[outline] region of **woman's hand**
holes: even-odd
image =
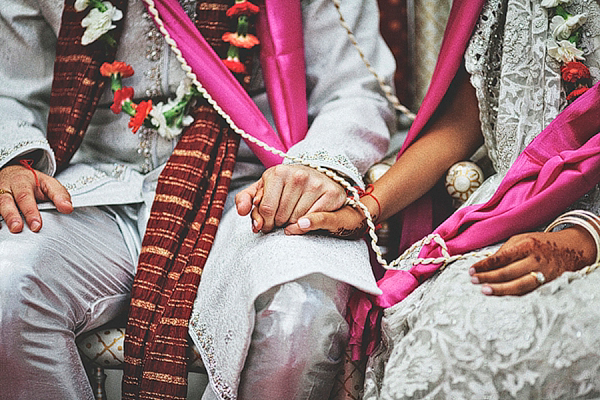
[[[544,233],[529,233],[513,236],[493,255],[473,265],[469,272],[472,277],[472,282],[476,284],[483,284],[482,292],[487,295],[523,295],[536,289],[540,284],[532,272],[536,273],[540,272],[544,275],[546,283],[555,279],[566,271],[575,271],[595,262],[596,252],[595,243],[587,231],[579,227],[572,227],[561,231]]]
[[[40,231],[42,224],[42,220],[37,205],[37,201],[52,201],[60,213],[71,213],[73,209],[69,193],[59,181],[52,177],[35,170],[40,185],[36,185],[35,173],[21,165],[10,165],[0,169],[0,188],[5,191],[0,197],[0,213],[12,233],[22,232],[24,225],[20,213],[22,213],[29,228],[34,232]]]
[[[367,231],[368,227],[365,215],[360,209],[349,206],[344,206],[338,210],[331,212],[317,212],[308,214],[299,219],[295,224],[288,225],[285,229],[285,233],[289,235],[299,235],[318,230],[322,230],[326,231],[333,236],[346,239],[357,239],[362,237]],[[378,216],[376,212],[379,208],[378,204],[369,196],[365,196],[360,199],[371,214],[373,221],[377,220]]]

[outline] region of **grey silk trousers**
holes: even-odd
[[[26,228],[20,234],[11,234],[4,223],[0,232],[0,399],[93,399],[92,393],[75,344],[76,335],[102,325],[126,310],[139,244],[134,206],[117,207],[89,207],[76,209],[71,215],[63,215],[55,211],[42,211],[43,227],[39,233],[33,233]],[[284,284],[270,290],[257,299],[255,328],[240,387],[240,399],[327,399],[334,377],[341,364],[348,331],[343,315],[350,290],[349,286],[321,275],[312,275],[299,280]],[[211,398],[211,389],[202,398]]]
[[[10,234],[3,221],[0,235],[0,399],[93,399],[92,392],[74,341],[77,334],[108,322],[126,308],[135,268],[132,258],[125,244],[114,214],[100,208],[78,208],[70,215],[62,215],[55,211],[42,211],[42,230],[34,234],[27,228],[20,234]]]

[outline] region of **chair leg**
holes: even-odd
[[[102,367],[94,367],[93,370],[94,395],[96,400],[107,400],[105,388],[105,384],[106,376]]]

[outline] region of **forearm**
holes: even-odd
[[[401,210],[419,198],[433,187],[454,163],[467,158],[480,146],[483,140],[480,128],[479,113],[475,92],[468,79],[468,75],[462,70],[455,80],[435,119],[429,125],[421,137],[407,149],[387,173],[378,180],[374,185],[373,195],[379,200],[381,207],[381,214],[377,219],[385,219]]]

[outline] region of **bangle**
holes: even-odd
[[[563,224],[571,224],[579,226],[585,229],[592,237],[596,246],[596,259],[593,265],[598,265],[600,261],[600,223],[597,216],[588,211],[582,210],[573,210],[565,213],[552,222],[543,232],[549,232],[557,226]]]

